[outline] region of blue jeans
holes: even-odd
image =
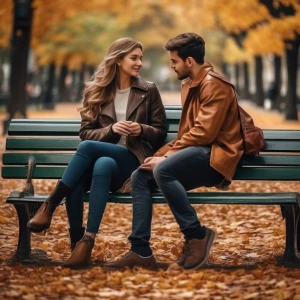
[[[82,142],[79,146],[75,154],[72,158],[62,178],[63,183],[72,189],[71,194],[66,199],[66,205],[67,213],[71,229],[77,229],[82,227],[83,219],[83,197],[86,191],[90,188],[89,210],[88,214],[87,231],[93,233],[98,233],[100,225],[109,195],[109,191],[115,191],[122,187],[125,180],[129,178],[131,174],[140,164],[136,156],[127,149],[118,145],[102,142],[86,140]]]
[[[149,255],[149,243],[151,231],[152,209],[152,201],[151,190],[156,183],[164,196],[186,240],[196,238],[205,238],[206,228],[200,224],[195,210],[189,202],[186,191],[203,186],[209,187],[218,184],[224,177],[210,166],[210,148],[206,147],[198,147],[189,147],[175,153],[161,162],[154,168],[153,173],[139,169],[133,172],[131,177],[132,182],[133,215],[132,228],[132,232],[129,238],[132,245],[132,250],[142,255],[145,253],[145,248],[148,248],[147,255]]]

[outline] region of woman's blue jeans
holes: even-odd
[[[71,194],[66,199],[66,209],[71,229],[77,229],[82,227],[83,221],[83,197],[86,191],[90,189],[89,211],[88,214],[87,231],[91,233],[98,233],[100,225],[109,195],[109,191],[117,191],[131,175],[131,174],[140,164],[135,155],[127,149],[118,145],[103,142],[86,140],[80,144],[75,154],[72,158],[62,178],[63,183],[72,189]]]

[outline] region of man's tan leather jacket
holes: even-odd
[[[182,113],[178,133],[175,140],[164,146],[154,155],[159,156],[163,155],[167,157],[178,151],[190,146],[211,146],[211,152],[210,165],[230,181],[234,174],[239,161],[243,153],[243,142],[241,133],[241,129],[234,89],[230,83],[213,71],[213,67],[209,62],[205,62],[194,80],[188,79],[183,82],[181,91],[182,105]]]

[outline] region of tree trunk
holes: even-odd
[[[263,82],[263,67],[262,56],[255,56],[255,84],[256,86],[255,101],[258,106],[263,107],[264,103],[264,99]]]
[[[89,74],[90,78],[94,75],[95,71],[95,67],[93,66],[89,66],[88,71],[89,69]]]
[[[77,96],[76,98],[78,102],[82,100],[83,98],[84,81],[85,67],[83,64],[82,68],[79,73],[79,80],[78,85]]]
[[[19,117],[26,118],[26,97],[27,65],[31,30],[32,14],[31,0],[14,0],[14,20],[11,44],[11,62],[10,85],[10,95],[7,110],[9,115],[8,119],[4,121],[4,133],[7,132],[9,123],[12,118]]]
[[[240,92],[240,83],[239,85],[240,71],[239,65],[237,62],[235,65],[234,63],[235,73],[235,87],[238,92],[239,94]]]
[[[289,42],[285,50],[286,54],[287,68],[287,94],[285,100],[285,116],[286,120],[298,120],[297,105],[297,95],[296,90],[297,80],[298,58],[299,41],[294,40]]]
[[[241,96],[245,99],[249,99],[251,98],[249,88],[250,83],[249,78],[249,66],[247,62],[243,62],[242,69],[243,67],[243,87],[241,91]]]
[[[280,111],[281,104],[283,100],[283,99],[280,92],[281,88],[281,56],[274,55],[274,72],[275,74],[274,81],[276,89],[276,94],[274,108],[279,111]]]
[[[49,65],[48,72],[48,76],[47,80],[46,89],[45,93],[43,106],[47,109],[54,109],[55,105],[53,95],[53,90],[55,78],[55,64],[53,63]]]
[[[65,84],[66,77],[68,73],[68,67],[66,65],[62,65],[60,74],[58,84],[58,100],[59,102],[63,102],[65,100],[66,90],[66,82]]]
[[[229,78],[230,76],[228,69],[228,64],[226,62],[222,62],[221,65],[222,74],[226,77]]]
[[[4,60],[3,55],[3,50],[0,46],[0,96],[2,92],[2,87],[4,75],[3,70],[3,64]]]
[[[71,71],[71,76],[72,80],[70,88],[70,98],[71,102],[75,102],[76,101],[76,97],[78,81],[77,78],[78,80],[78,71],[74,70]]]

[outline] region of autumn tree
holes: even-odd
[[[272,52],[278,55],[285,53],[287,65],[287,93],[285,97],[285,117],[289,120],[298,120],[297,103],[297,78],[299,59],[300,33],[300,4],[298,0],[278,0],[274,1],[268,0],[260,0],[261,3],[265,5],[272,16],[272,18],[269,23],[262,26],[256,34],[261,42],[265,40],[264,39],[268,34],[268,40],[274,43],[268,43],[265,47],[268,50],[272,49]],[[276,75],[275,80],[279,80],[279,75]],[[261,49],[265,51],[266,49]]]
[[[9,46],[9,39],[11,35],[12,27],[12,16],[13,4],[11,0],[4,0],[0,2],[0,55],[0,87],[2,86],[3,78],[3,69],[2,71],[3,63],[7,60],[6,56],[7,50]],[[0,95],[1,93],[1,88],[0,90]]]
[[[185,6],[188,16],[186,22],[207,28],[217,31],[221,31],[228,37],[232,38],[238,47],[243,51],[244,49],[243,43],[250,29],[255,27],[262,22],[267,20],[269,16],[268,10],[257,0],[246,0],[242,1],[230,0],[221,1],[215,0],[203,0],[201,1],[191,1],[185,4]],[[235,61],[234,66],[235,66],[236,74],[239,74],[240,64],[243,64],[243,68],[245,75],[244,86],[248,86],[249,79],[248,70],[248,60],[236,55],[236,52],[228,52],[227,50],[226,55],[223,55],[223,61],[225,62]],[[258,67],[262,67],[262,57],[260,56],[255,59],[256,65],[256,103],[262,106],[264,97],[262,86],[262,70]],[[182,1],[183,6],[186,1]],[[247,90],[244,94],[249,94]],[[222,44],[221,48],[226,44]],[[240,61],[236,60],[239,57]]]
[[[11,59],[10,90],[10,96],[7,110],[9,115],[8,119],[4,121],[4,133],[7,130],[9,123],[12,118],[17,116],[26,117],[26,88],[27,66],[28,54],[31,30],[32,14],[31,0],[24,1],[20,0],[14,0],[14,17],[11,44],[11,53],[10,55]]]

